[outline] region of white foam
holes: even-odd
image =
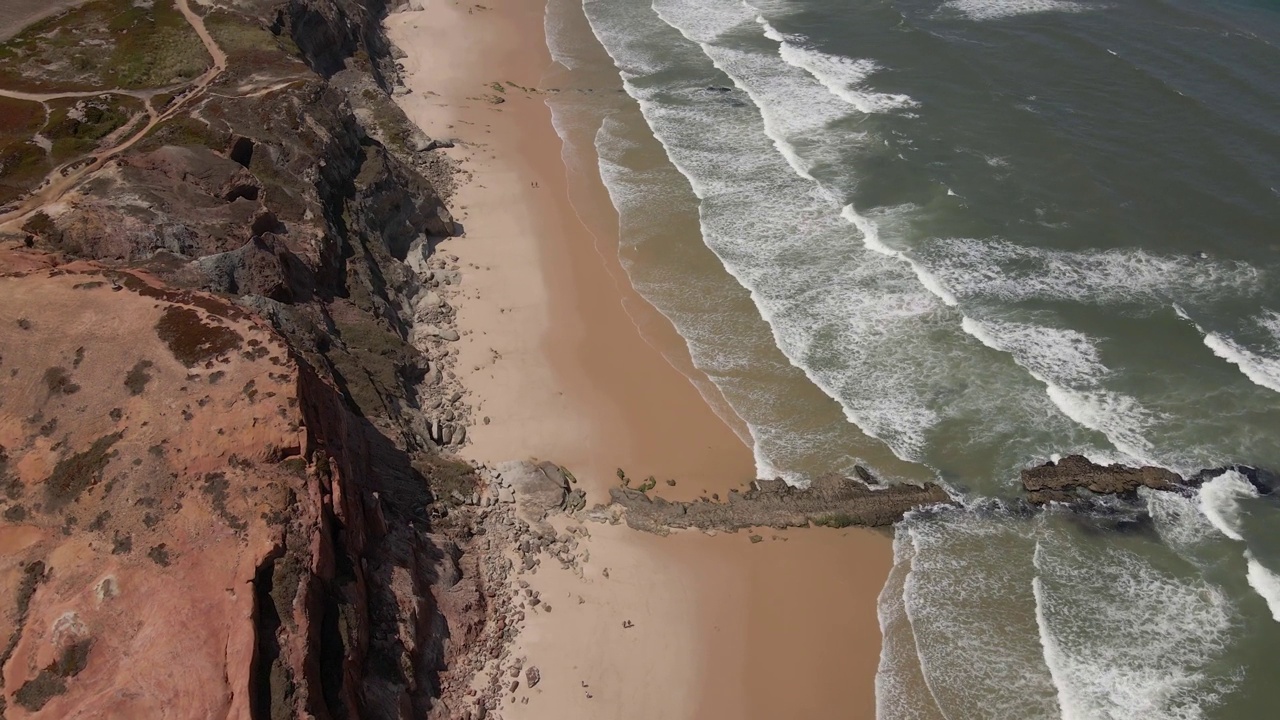
[[[549,53],[554,61],[570,70],[580,66],[573,52],[573,44],[566,21],[562,8],[572,0],[548,0],[545,5],[543,22],[546,41]]]
[[[1243,541],[1241,533],[1239,501],[1258,497],[1258,491],[1242,474],[1234,470],[1228,470],[1203,484],[1198,495],[1199,506],[1206,517],[1221,533],[1234,540]]]
[[[739,7],[682,0],[657,0],[653,14],[641,4],[588,0],[584,6],[594,31],[619,68],[626,92],[637,101],[646,122],[699,200],[702,239],[751,298],[787,359],[841,406],[847,419],[905,460],[922,461],[939,423],[952,416],[967,430],[966,449],[988,461],[1010,464],[1006,451],[1029,432],[1070,437],[1076,430],[1019,369],[991,362],[985,350],[965,337],[957,326],[958,315],[946,306],[949,288],[914,258],[884,253],[876,244],[878,226],[893,220],[894,207],[863,217],[878,225],[870,241],[858,242],[837,198],[814,179],[813,168],[840,158],[845,144],[862,140],[829,127],[832,121],[857,115],[805,71],[781,61],[777,54],[715,44],[726,33],[758,32],[754,14]],[[706,90],[723,84],[726,75],[736,88],[728,92]]]
[[[1268,356],[1259,354],[1221,334],[1207,331],[1187,314],[1178,304],[1173,307],[1183,319],[1195,325],[1197,330],[1204,336],[1204,344],[1216,355],[1236,366],[1253,384],[1280,392],[1280,315],[1270,310],[1253,320],[1271,336],[1271,350],[1276,356]]]
[[[1218,333],[1210,332],[1194,321],[1182,307],[1175,303],[1174,308],[1178,315],[1192,323],[1202,335],[1204,344],[1217,356],[1237,366],[1248,379],[1255,384],[1280,393],[1280,314],[1270,311],[1255,319],[1255,323],[1270,334],[1272,357],[1254,352],[1228,337]]]
[[[904,589],[907,615],[915,635],[918,658],[928,689],[946,716],[1016,720],[1059,716],[1050,676],[1042,664],[1032,609],[1029,524],[998,512],[961,510],[927,518],[908,519],[905,524],[914,552]],[[999,607],[1000,622],[991,622],[991,613]]]
[[[1280,575],[1264,567],[1250,552],[1246,551],[1245,555],[1247,563],[1247,580],[1249,584],[1265,601],[1274,621],[1280,622]]]
[[[889,264],[850,257],[836,203],[809,178],[808,165],[785,140],[789,135],[817,130],[825,125],[823,113],[778,111],[789,102],[799,72],[764,55],[703,47],[721,66],[737,71],[731,78],[756,77],[750,85],[765,133],[742,110],[690,89],[693,105],[664,102],[659,92],[642,88],[623,72],[624,86],[634,98],[675,166],[685,175],[702,203],[703,238],[732,274],[747,289],[785,354],[828,394],[841,400],[846,416],[874,437],[885,439],[902,458],[915,458],[936,418],[912,386],[916,380],[900,370],[892,375],[869,373],[882,365],[874,351],[892,348],[918,330],[895,321],[921,316],[937,309],[923,293]],[[610,55],[628,57],[619,67],[645,67],[656,59],[639,40],[645,19],[632,8],[611,5],[610,14],[596,13],[589,2],[587,15]],[[667,4],[661,11],[679,14],[693,37],[707,38],[743,22],[755,24],[753,14]],[[819,335],[834,330],[840,346],[851,350],[838,366],[815,372],[811,364]],[[826,109],[826,118],[842,116],[848,108],[819,88],[813,94]],[[697,62],[667,55],[662,59],[687,69]],[[631,13],[625,27],[621,25],[620,11]],[[849,292],[857,287],[875,288],[875,292]]]
[[[1269,332],[1273,339],[1280,344],[1280,313],[1267,310],[1263,315],[1256,319],[1256,322],[1262,327]]]
[[[927,720],[941,716],[922,674],[915,637],[906,611],[905,588],[915,552],[908,530],[901,523],[896,530],[894,541],[894,564],[878,597],[877,614],[882,637],[880,657],[875,678],[876,720]]]
[[[842,100],[864,114],[881,113],[916,107],[920,104],[907,95],[899,94],[879,93],[867,90],[863,86],[871,75],[881,68],[874,61],[828,54],[809,46],[808,39],[798,35],[785,35],[779,32],[762,17],[757,16],[756,21],[762,26],[765,37],[778,42],[780,57],[790,65],[805,70],[834,96]]]
[[[1231,640],[1232,607],[1222,590],[1200,579],[1179,578],[1157,569],[1147,558],[1115,545],[1085,551],[1078,540],[1055,533],[1036,544],[1034,559],[1036,576],[1032,584],[1044,660],[1050,669],[1064,720],[1103,718],[1198,720],[1232,687],[1233,679],[1215,675],[1211,668]]]
[[[1139,494],[1143,497],[1158,533],[1163,541],[1181,555],[1185,557],[1191,555],[1206,541],[1218,537],[1218,530],[1201,511],[1198,505],[1198,501],[1176,493],[1139,488]]]
[[[962,321],[963,329],[988,347],[1010,354],[1016,363],[1045,385],[1048,398],[1068,417],[1080,424],[1103,434],[1118,450],[1141,462],[1152,463],[1153,447],[1143,434],[1155,416],[1132,397],[1104,389],[1103,382],[1112,371],[1101,362],[1095,340],[1074,330],[1023,323],[974,319],[966,316]]]
[[[873,251],[905,263],[910,267],[922,286],[948,306],[955,307],[959,302],[937,277],[905,253],[891,248],[882,241],[878,224],[855,210],[852,205],[845,205],[840,214],[861,232],[863,241],[867,248]],[[898,209],[911,209],[910,205]]]
[[[1204,335],[1204,343],[1218,356],[1236,365],[1249,380],[1255,384],[1280,393],[1280,358],[1269,358],[1252,352],[1228,338],[1216,333],[1209,332]]]
[[[1175,302],[1197,298],[1248,297],[1260,291],[1262,272],[1244,263],[1198,261],[1188,257],[1156,255],[1140,250],[1101,250],[1071,251],[1019,246],[1002,239],[939,238],[916,250],[913,256],[941,280],[961,302],[971,299],[993,299],[1012,302],[1034,299],[1066,300],[1097,305],[1131,302]]]
[[[1066,0],[948,0],[942,6],[956,11],[972,20],[981,21],[1031,14],[1049,12],[1080,12],[1090,9],[1086,5]]]

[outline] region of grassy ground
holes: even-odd
[[[55,165],[92,152],[98,148],[101,140],[145,111],[141,101],[127,96],[104,95],[96,98],[56,100],[48,103],[48,116],[42,104],[0,98],[0,205],[10,202],[32,190]],[[50,153],[32,139],[38,132],[52,144]]]
[[[145,112],[142,102],[134,98],[126,96],[102,96],[90,99],[51,101],[49,118],[43,133],[52,143],[52,160],[57,164],[95,150],[102,139],[124,125],[136,115]]]
[[[45,124],[45,110],[41,104],[0,97],[0,205],[10,202],[31,189],[43,178],[50,168],[46,151],[30,140]]]
[[[250,72],[277,69],[297,70],[301,66],[300,51],[291,38],[284,34],[277,35],[258,23],[227,11],[214,11],[205,16],[205,25],[215,41],[227,55],[232,68],[241,67]]]
[[[0,87],[37,92],[46,91],[118,88],[139,89],[167,86],[194,78],[210,66],[211,61],[198,37],[170,0],[156,0],[151,8],[135,7],[132,0],[97,0],[79,8],[40,21],[0,46]]]

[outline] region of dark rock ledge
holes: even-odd
[[[782,528],[821,525],[834,527],[891,525],[901,519],[905,513],[920,507],[951,502],[950,496],[938,485],[931,483],[922,486],[899,484],[873,490],[859,480],[831,476],[815,480],[808,489],[793,488],[778,480],[757,480],[748,492],[730,491],[726,502],[703,500],[688,502],[673,502],[624,487],[610,489],[612,505],[595,507],[589,515],[594,519],[613,522],[623,519],[632,528],[665,535],[671,529],[694,529],[728,531],[763,526]]]
[[[1099,465],[1080,455],[1071,455],[1056,461],[1021,471],[1021,480],[1028,502],[1038,505],[1054,502],[1071,503],[1089,499],[1091,495],[1133,495],[1142,486],[1154,490],[1187,493],[1227,470],[1237,470],[1262,494],[1271,494],[1280,482],[1280,478],[1270,471],[1244,465],[1236,465],[1203,470],[1187,479],[1165,468],[1146,466],[1137,468],[1120,465]]]

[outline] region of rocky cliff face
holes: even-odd
[[[144,92],[148,109],[67,166],[93,169],[62,192],[56,181],[39,189],[49,201],[29,213],[11,204],[0,245],[0,479],[6,489],[0,511],[7,599],[0,598],[9,639],[1,659],[5,716],[329,718],[446,716],[438,695],[451,669],[489,612],[478,574],[465,573],[468,523],[437,499],[451,490],[471,493],[473,469],[449,459],[437,446],[466,437],[452,425],[465,419],[443,337],[410,338],[414,321],[449,327],[453,311],[430,290],[449,277],[446,259],[431,256],[435,241],[455,231],[441,191],[448,192],[448,162],[432,156],[388,96],[396,68],[379,30],[384,4],[376,0],[237,1],[217,4],[199,20],[227,60],[208,85],[175,92]],[[440,274],[424,280],[407,262]]]

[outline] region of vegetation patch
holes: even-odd
[[[14,699],[25,709],[31,712],[38,711],[56,696],[64,694],[67,689],[66,680],[76,676],[87,667],[91,644],[91,640],[83,640],[64,649],[61,655],[39,672],[36,678],[28,681],[14,694]]]
[[[211,66],[211,60],[194,30],[170,0],[158,0],[144,5],[133,0],[95,0],[76,10],[62,13],[32,25],[14,38],[0,46],[0,86],[10,89],[34,91],[63,90],[87,90],[110,87],[138,89],[166,86],[192,80]]]
[[[42,134],[50,141],[52,148],[52,160],[56,165],[96,150],[101,140],[125,125],[145,111],[141,101],[129,96],[117,95],[104,95],[93,98],[51,101],[49,118]]]
[[[414,461],[413,466],[426,480],[429,490],[435,501],[451,505],[459,504],[454,492],[464,497],[468,497],[477,490],[479,482],[474,470],[471,466],[463,462],[438,456],[431,456]]]
[[[156,326],[157,336],[166,343],[177,360],[189,368],[241,347],[243,340],[242,336],[231,328],[205,322],[199,313],[190,308],[171,306],[166,308]]]
[[[222,11],[213,11],[205,17],[205,25],[214,39],[228,56],[230,66],[234,67],[238,65],[258,71],[275,66],[285,69],[300,71],[306,67],[300,60],[301,52],[289,34],[276,33],[256,22],[234,13]]]
[[[43,376],[43,380],[47,388],[49,395],[59,395],[57,394],[70,395],[76,393],[81,389],[79,385],[72,382],[71,378],[66,369],[60,366],[47,368]]]
[[[347,395],[364,416],[373,416],[384,406],[383,397],[394,397],[403,393],[402,368],[417,367],[417,351],[392,330],[360,312],[351,310],[348,306],[347,312],[335,313],[334,321],[346,352],[336,347],[327,354],[342,378]]]
[[[130,370],[126,375],[124,382],[125,386],[133,396],[141,395],[145,390],[146,386],[153,377],[147,371],[153,367],[153,363],[148,360],[139,360]]]
[[[115,433],[96,439],[89,449],[66,458],[58,462],[51,475],[45,483],[46,511],[51,512],[58,510],[73,502],[90,486],[101,480],[105,468],[113,454],[112,446],[122,438],[122,433]]]
[[[110,511],[104,511],[100,513],[88,524],[87,529],[93,531],[102,531],[106,529],[106,524],[110,518]]]
[[[26,220],[22,226],[23,232],[39,237],[48,243],[54,245],[60,244],[62,239],[62,233],[52,218],[43,211],[37,211]],[[20,326],[26,320],[19,320]],[[22,328],[29,329],[29,327]]]
[[[202,490],[209,500],[216,513],[228,526],[237,531],[245,531],[249,525],[230,511],[227,506],[229,484],[224,473],[218,473],[211,473],[205,476]]]
[[[0,97],[0,204],[7,203],[29,192],[40,182],[51,168],[47,152],[32,140],[45,124],[45,108],[39,103]]]
[[[228,132],[217,130],[205,122],[185,114],[181,114],[155,126],[137,148],[143,151],[150,151],[166,145],[219,148],[226,144],[230,136]]]
[[[31,600],[38,586],[46,577],[46,565],[41,561],[35,561],[23,566],[23,574],[17,589],[16,609],[13,619],[13,629],[4,648],[0,652],[0,668],[7,665],[25,628],[29,612]]]
[[[171,557],[165,543],[161,543],[158,545],[154,546],[148,550],[147,556],[155,563],[163,567],[167,567],[171,565]]]
[[[304,479],[307,475],[307,464],[305,459],[298,457],[294,457],[286,459],[280,463],[281,467],[290,473]]]

